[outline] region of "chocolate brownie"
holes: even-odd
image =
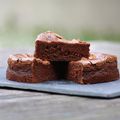
[[[15,55],[10,55],[10,57],[8,59],[8,66],[6,74],[6,78],[10,80],[21,82],[34,82],[32,75],[32,69],[31,71],[32,62],[34,57],[32,55],[26,54],[17,54]]]
[[[99,53],[91,53],[89,59],[84,58],[80,59],[82,60],[69,62],[68,68],[68,72],[67,79],[74,81],[81,84],[89,84],[96,83],[107,82],[111,81],[116,80],[119,78],[119,71],[117,67],[117,57],[112,55],[105,54]]]
[[[56,77],[56,76],[52,67],[54,67],[49,63],[51,62],[45,61],[39,60],[41,59],[35,60],[36,59],[32,56],[34,55],[24,54],[17,54],[15,55],[11,55],[8,60],[8,66],[6,74],[6,78],[10,80],[21,82],[36,83],[45,81],[49,79],[49,80],[57,78]],[[38,70],[36,69],[39,68]]]
[[[56,72],[54,68],[54,67],[53,63],[52,65],[50,61],[44,61],[40,59],[34,58],[32,67],[32,71],[34,79],[36,79],[41,82],[43,81],[52,80],[58,79],[58,77]]]
[[[42,33],[39,35],[38,36],[35,43],[35,52],[34,56],[37,58],[39,58],[44,60],[55,61],[70,61],[79,60],[83,57],[84,57],[88,58],[89,56],[89,48],[90,44],[86,42],[74,39],[72,40],[67,40],[62,37],[59,35],[55,33],[51,32],[44,32],[46,33]]]

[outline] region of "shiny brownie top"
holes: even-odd
[[[35,58],[34,57],[32,54],[13,54],[15,55],[10,55],[8,59],[8,65],[16,65],[14,64],[18,65],[31,64],[32,64],[33,60],[35,60],[40,63],[47,65],[51,63],[50,62],[46,60],[43,60]]]
[[[78,43],[85,44],[90,44],[84,41],[82,41],[78,39],[67,40],[62,36],[61,36],[56,33],[49,31],[46,32],[42,33],[37,36],[36,41],[40,41],[51,42],[58,42],[69,43],[67,44],[71,43],[70,44]]]
[[[16,61],[32,61],[34,57],[32,56],[34,55],[28,54],[14,54],[16,55],[11,55],[9,56],[9,60]]]

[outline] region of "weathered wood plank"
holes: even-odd
[[[46,119],[53,120],[64,120],[68,119],[71,120],[75,119],[88,120],[93,119],[91,120],[100,119],[107,119],[111,120],[115,117],[116,119],[120,117],[119,115],[120,105],[120,99],[106,100],[101,99],[101,100],[96,99],[84,98],[76,97],[52,95],[48,96],[50,95],[42,97],[40,96],[36,96],[29,98],[20,98],[18,99],[14,98],[11,100],[4,101],[1,105],[0,103],[0,118],[4,118],[4,120],[13,120],[11,119],[25,120],[26,118],[32,120],[37,119],[48,120]]]

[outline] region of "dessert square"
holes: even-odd
[[[55,33],[51,32],[44,32],[46,33],[42,33],[39,35],[38,36],[35,43],[35,52],[34,56],[37,58],[44,59],[42,60],[55,61],[70,61],[79,60],[83,57],[84,57],[88,58],[89,56],[89,48],[90,44],[86,42],[78,40],[72,39],[74,40],[68,41],[70,40],[66,40],[62,37]]]
[[[48,80],[57,79],[56,73],[54,72],[53,65],[48,61],[43,61],[39,59],[36,59],[32,56],[34,55],[26,54],[18,54],[14,55],[10,55],[9,59],[8,60],[8,66],[6,74],[6,78],[9,80],[20,82],[34,83],[38,83],[43,82]]]
[[[89,59],[83,58],[81,60],[77,61],[73,61],[69,62],[68,69],[67,79],[70,80],[71,80],[77,83],[84,84],[89,84],[105,82],[113,81],[118,79],[119,77],[119,71],[117,67],[117,57],[112,55],[105,54],[99,53],[91,53]]]

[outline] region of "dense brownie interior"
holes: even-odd
[[[80,48],[79,45],[80,44],[67,44],[59,42],[60,43],[55,42],[51,42],[49,45],[49,43],[41,42],[40,43],[38,42],[36,46],[36,52],[35,57],[40,57],[41,59],[45,59],[53,61],[60,60],[62,61],[67,59],[68,61],[73,60],[77,60],[81,58],[82,56],[87,57],[89,56],[89,52],[88,54],[89,49],[88,45],[81,44]]]

